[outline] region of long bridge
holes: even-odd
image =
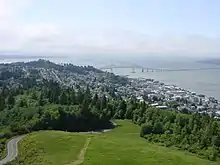
[[[153,68],[143,67],[139,65],[133,64],[135,65],[110,65],[99,68],[102,70],[111,70],[109,71],[113,72],[113,69],[131,69],[133,74],[134,73],[135,73],[137,69],[140,69],[142,73],[143,72],[163,72],[180,71],[188,71],[205,70],[220,70],[220,67],[204,68],[181,68],[175,69],[159,68]]]

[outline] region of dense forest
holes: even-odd
[[[47,81],[42,86],[27,88],[11,88],[3,87],[0,94],[0,130],[1,128],[0,140],[1,144],[0,149],[4,149],[6,139],[16,135],[39,130],[59,130],[76,132],[81,131],[89,131],[107,129],[114,127],[113,126],[110,119],[128,119],[141,126],[140,136],[151,142],[158,143],[168,147],[176,147],[194,153],[212,160],[216,160],[218,158],[220,151],[220,122],[216,119],[205,114],[194,113],[190,114],[184,114],[176,111],[162,110],[151,107],[143,102],[138,101],[135,97],[125,101],[120,98],[108,98],[107,96],[94,93],[91,93],[90,88],[82,88],[79,86],[75,89],[67,87],[61,87],[58,83],[51,81]]]
[[[0,117],[0,122],[1,126],[9,126],[11,133],[27,133],[27,132],[45,129],[50,129],[70,131],[87,131],[108,128],[111,126],[109,113],[100,113],[99,110],[106,108],[106,99],[104,95],[101,99],[97,100],[96,95],[93,99],[89,89],[89,88],[84,90],[79,88],[77,92],[71,88],[65,88],[61,89],[58,83],[50,82],[44,86],[40,89],[33,88],[28,90],[16,89],[16,91],[4,89],[1,95],[0,110],[1,108]]]
[[[209,116],[205,114],[194,113],[192,114],[184,114],[178,113],[174,111],[165,111],[156,109],[148,108],[145,112],[141,119],[142,127],[140,134],[140,136],[145,138],[151,142],[162,143],[163,145],[168,147],[173,146],[183,150],[187,150],[190,152],[195,153],[200,156],[207,158],[211,160],[216,160],[219,155],[220,151],[220,122]]]

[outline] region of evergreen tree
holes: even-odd
[[[217,147],[220,147],[220,135],[216,135],[218,136],[214,136],[212,140],[212,144]]]
[[[37,100],[38,99],[37,96],[35,89],[32,93],[32,99]]]
[[[72,105],[76,104],[76,94],[74,89],[72,89],[70,93],[70,97],[69,101],[70,99],[70,104],[74,104]]]
[[[19,106],[22,107],[27,107],[28,105],[27,104],[27,100],[25,99],[21,99],[19,103]]]
[[[84,94],[81,88],[79,88],[77,94],[77,100],[78,104],[82,104],[84,99]]]
[[[120,103],[117,110],[118,110],[118,118],[120,119],[124,119],[125,114],[126,112],[127,106],[124,100],[120,101]]]
[[[91,92],[89,86],[87,86],[86,89],[85,93],[86,97],[86,98],[90,104],[90,101],[91,103],[92,97]],[[84,95],[84,97],[85,97],[85,96]]]
[[[38,106],[43,106],[45,103],[43,95],[43,93],[41,92],[38,103],[40,105]]]
[[[151,134],[153,131],[153,127],[151,123],[146,123],[142,125],[140,135],[142,137],[144,137],[144,135],[149,134]]]
[[[15,104],[15,100],[13,95],[11,94],[10,93],[7,99],[7,104],[13,106]]]
[[[4,97],[0,95],[0,111],[4,110],[5,106],[5,101]]]
[[[60,101],[59,101],[61,105],[67,105],[68,101],[68,100],[67,96],[65,92],[62,92],[60,97]]]
[[[101,108],[100,109],[102,110],[106,108],[107,106],[107,100],[105,95],[103,95],[101,99]]]
[[[162,134],[164,130],[163,129],[163,124],[160,122],[156,122],[153,127],[153,132],[156,134]]]
[[[98,95],[97,94],[96,92],[95,95],[94,95],[91,103],[92,105],[96,105],[99,99]]]

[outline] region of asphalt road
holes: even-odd
[[[9,162],[13,160],[17,157],[18,153],[18,144],[17,146],[18,142],[26,135],[21,135],[23,136],[19,136],[12,139],[7,143],[7,154],[5,158],[1,160],[0,161],[0,165],[2,165]]]

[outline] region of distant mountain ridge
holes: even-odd
[[[207,59],[198,61],[198,62],[203,63],[211,64],[220,65],[220,58],[210,58],[212,59]]]

